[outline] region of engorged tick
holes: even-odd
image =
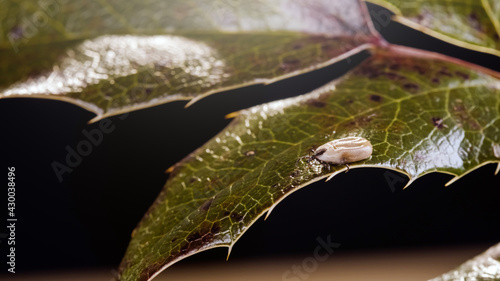
[[[314,152],[313,157],[323,162],[339,165],[346,165],[348,171],[349,169],[348,164],[354,162],[360,161],[368,158],[372,155],[373,149],[371,143],[367,139],[360,137],[347,137],[344,138],[333,140],[318,147]]]

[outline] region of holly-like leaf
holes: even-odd
[[[383,167],[396,170],[408,175],[411,181],[424,174],[437,171],[452,174],[458,177],[482,165],[500,162],[500,80],[489,75],[451,62],[446,62],[426,53],[426,57],[418,57],[418,52],[404,52],[405,48],[391,46],[389,51],[379,51],[341,79],[306,95],[262,105],[241,111],[228,127],[173,167],[172,172],[162,192],[134,231],[129,247],[120,267],[120,280],[150,280],[162,270],[181,259],[206,249],[223,246],[231,248],[241,235],[262,215],[273,208],[288,195],[304,186],[346,170],[345,165],[331,165],[318,161],[311,151],[331,140],[354,136],[366,138],[373,146],[373,153],[369,159],[350,164],[351,169],[361,167]]]
[[[429,281],[447,281],[464,280],[487,281],[496,281],[500,280],[500,244],[493,246],[483,253],[466,262],[453,270]]]
[[[61,4],[48,1],[0,1],[0,13],[4,13],[0,26],[0,59],[3,63],[0,67],[0,97],[32,97],[56,99],[71,102],[97,114],[96,120],[112,115],[176,100],[197,100],[212,93],[255,83],[268,83],[330,64],[368,47],[371,43],[382,40],[372,29],[363,3],[357,0],[315,1],[270,0],[256,1],[228,0],[224,1],[196,0],[187,1],[181,0],[86,1]]]
[[[418,0],[414,1],[394,0],[366,0],[385,7],[395,13],[395,20],[411,27],[429,34],[440,39],[456,45],[475,50],[500,56],[500,2],[493,0]]]

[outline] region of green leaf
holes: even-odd
[[[462,47],[469,48],[475,50],[500,56],[500,2],[493,0],[424,0],[411,1],[391,0],[366,0],[385,7],[395,13],[395,20],[411,27],[429,34],[440,39]]]
[[[463,280],[486,281],[496,281],[500,280],[500,244],[493,246],[483,253],[466,262],[455,269],[438,277],[429,281],[448,281]]]
[[[2,63],[0,70],[0,97],[32,97],[56,99],[71,102],[97,114],[96,120],[109,116],[176,100],[197,100],[212,93],[256,83],[269,83],[330,64],[369,47],[371,43],[383,40],[372,29],[363,4],[356,0],[329,1],[325,0],[313,1],[272,0],[256,1],[229,0],[225,1],[196,0],[186,1],[135,0],[131,1],[91,1],[64,3],[46,0],[35,3],[31,1],[0,1],[0,10],[4,17],[0,23],[0,59]]]
[[[329,141],[350,136],[364,137],[373,143],[373,153],[370,159],[350,164],[350,168],[369,167],[384,167],[405,173],[413,180],[424,174],[437,171],[452,174],[458,177],[482,165],[500,162],[500,81],[492,76],[457,64],[443,61],[428,53],[410,52],[404,48],[392,46],[388,51],[379,51],[341,79],[306,95],[262,105],[242,111],[226,128],[207,143],[176,164],[162,192],[134,231],[129,247],[120,267],[120,280],[149,280],[162,270],[181,259],[206,249],[223,246],[231,248],[241,235],[262,215],[273,208],[288,195],[304,186],[346,170],[345,165],[328,165],[317,160],[310,151]]]

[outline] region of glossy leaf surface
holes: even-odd
[[[33,97],[63,100],[79,105],[97,114],[96,120],[108,116],[176,100],[196,100],[212,93],[251,84],[268,83],[330,64],[368,47],[372,41],[381,40],[370,28],[363,3],[356,0],[329,1],[325,0],[309,1],[274,0],[254,1],[229,0],[225,1],[194,0],[188,1],[173,0],[169,1],[150,0],[144,1],[74,1],[61,3],[47,0],[36,3],[32,1],[0,1],[0,13],[4,13],[0,25],[0,59],[3,63],[0,67],[0,97]]]
[[[421,58],[380,51],[339,80],[306,95],[262,105],[240,112],[230,125],[211,140],[176,165],[162,192],[134,232],[128,249],[120,268],[121,280],[149,280],[166,267],[185,257],[206,249],[221,246],[231,247],[244,232],[262,215],[291,193],[306,185],[345,170],[344,165],[331,165],[318,161],[312,153],[317,147],[332,140],[353,136],[366,138],[373,146],[373,154],[369,159],[350,164],[350,168],[367,167],[384,167],[405,173],[412,179],[427,173],[437,171],[460,176],[484,164],[500,162],[500,81],[484,73],[451,63],[429,58]]]
[[[367,0],[385,7],[395,13],[395,20],[416,29],[420,30],[433,36],[456,45],[500,56],[500,2],[493,0],[420,0],[414,1],[392,0]]]

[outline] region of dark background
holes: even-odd
[[[332,66],[267,86],[257,85],[210,96],[185,109],[184,102],[175,102],[131,113],[125,118],[118,116],[109,118],[116,127],[72,173],[63,175],[63,181],[59,182],[50,164],[54,161],[64,163],[68,145],[72,147],[85,138],[81,131],[97,128],[99,123],[87,125],[93,114],[71,104],[57,101],[29,99],[0,99],[1,136],[0,157],[5,179],[8,166],[16,166],[17,272],[50,270],[117,267],[125,251],[132,230],[162,188],[167,178],[165,170],[211,138],[231,121],[223,118],[225,114],[266,102],[306,93],[340,76],[369,55],[362,53]],[[443,185],[453,177],[443,174],[430,174],[419,179],[403,191],[404,182],[399,182],[394,193],[388,184],[383,169],[355,169],[345,174],[340,174],[328,183],[318,182],[294,193],[277,206],[267,221],[260,219],[238,242],[231,253],[231,260],[277,256],[310,254],[317,244],[316,238],[332,235],[332,240],[341,244],[340,251],[450,245],[457,246],[475,243],[497,243],[500,239],[500,176],[494,176],[496,165],[488,165],[473,172],[449,187]],[[382,34],[390,42],[444,53],[500,71],[500,60],[496,57],[462,49],[427,36],[395,23],[386,24],[380,17],[386,15],[378,6],[368,5]],[[187,259],[183,263],[204,261],[212,259],[225,259],[227,250],[223,248],[204,252]],[[6,240],[1,238],[1,263],[4,268]],[[3,227],[0,233],[8,233]]]

